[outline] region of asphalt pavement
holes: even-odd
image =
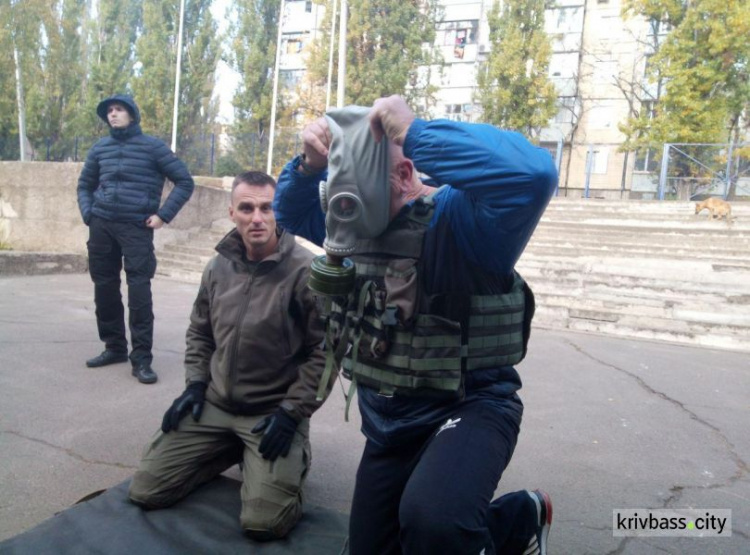
[[[720,351],[600,336],[534,329],[527,359],[518,367],[523,378],[524,422],[515,455],[498,488],[497,494],[523,488],[542,488],[550,494],[555,510],[549,541],[550,554],[737,554],[750,552],[750,433],[750,354]],[[96,369],[86,368],[84,361],[102,351],[95,325],[92,284],[86,274],[0,278],[0,541],[20,533],[70,506],[89,493],[114,486],[133,474],[147,439],[155,432],[168,405],[183,390],[184,335],[197,286],[158,278],[154,281],[155,325],[154,367],[160,378],[156,385],[141,385],[131,376],[129,363]],[[346,424],[342,388],[337,386],[331,398],[312,419],[313,466],[307,483],[307,502],[347,513],[357,464],[363,444],[356,408]],[[726,529],[720,537],[614,537],[613,510],[662,508],[731,509],[731,537]],[[239,478],[238,469],[229,469],[228,476]]]

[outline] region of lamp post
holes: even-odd
[[[185,0],[181,0],[180,5],[178,33],[177,53],[174,102],[171,148],[173,152],[176,152],[177,129],[180,88],[181,60],[182,56],[182,46],[183,28],[185,5]]]
[[[342,108],[344,104],[346,69],[346,51],[347,29],[348,7],[347,0],[341,0],[340,24],[339,39],[339,53],[337,95],[337,107]]]
[[[281,0],[280,5],[280,9],[278,21],[278,28],[276,50],[273,84],[270,130],[267,164],[267,169],[266,173],[270,175],[272,171],[273,150],[275,137],[275,131],[276,109],[278,93],[278,85],[281,48],[283,24],[285,5],[285,1]]]
[[[335,33],[336,16],[337,6],[337,0],[333,0],[331,19],[331,28],[330,35],[329,54],[328,69],[326,93],[326,98],[325,107],[327,111],[331,104],[330,102],[332,80],[333,60],[334,55]]]

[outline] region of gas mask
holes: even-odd
[[[326,215],[326,237],[323,244],[326,255],[316,258],[313,262],[309,286],[316,292],[326,295],[346,295],[354,286],[354,264],[345,257],[354,253],[357,241],[376,237],[385,231],[389,223],[390,191],[389,176],[390,158],[387,140],[384,136],[378,144],[371,134],[368,116],[371,109],[357,106],[349,106],[344,108],[331,110],[325,114],[332,138],[329,150],[327,181],[321,182],[319,188],[321,206]]]

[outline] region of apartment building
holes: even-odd
[[[621,18],[622,0],[558,0],[546,9],[545,30],[552,38],[552,54],[549,66],[549,76],[557,88],[559,111],[540,133],[540,144],[548,149],[560,167],[560,194],[577,197],[584,195],[612,198],[649,197],[655,193],[657,181],[650,153],[620,152],[624,138],[617,125],[625,121],[632,109],[627,88],[642,82],[653,31],[642,18]],[[430,110],[432,117],[443,117],[460,121],[481,121],[481,109],[476,100],[476,73],[490,51],[487,15],[495,0],[440,0],[442,17],[436,28],[435,46],[443,56],[444,64],[441,72],[431,72],[433,83],[438,86],[437,104]],[[282,28],[281,84],[292,89],[304,74],[305,66],[304,49],[316,36],[326,15],[325,8],[306,0],[286,0],[285,16]]]

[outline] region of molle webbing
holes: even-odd
[[[360,355],[355,362],[349,355],[345,357],[342,365],[345,375],[356,375],[359,382],[379,389],[381,393],[391,394],[397,390],[405,393],[409,390],[426,389],[453,393],[460,387],[462,370],[469,371],[517,364],[523,359],[524,343],[523,327],[525,306],[522,279],[516,275],[512,289],[508,294],[467,296],[468,308],[468,328],[465,344],[462,335],[462,323],[434,314],[419,314],[411,329],[393,328],[389,336],[390,348],[385,356],[377,359]],[[360,324],[368,337],[387,332],[381,321],[365,315]]]
[[[460,390],[463,372],[518,364],[523,358],[525,350],[524,319],[527,315],[523,279],[516,273],[509,293],[479,295],[457,294],[426,295],[422,292],[421,265],[418,261],[421,256],[424,235],[433,212],[432,198],[427,198],[392,222],[388,230],[378,238],[358,242],[356,253],[352,257],[356,265],[356,293],[333,302],[329,320],[329,335],[337,339],[338,353],[343,351],[341,341],[351,346],[343,357],[342,368],[345,375],[358,383],[377,389],[382,394],[454,395]],[[396,293],[399,287],[414,294],[404,296]],[[411,301],[404,305],[405,297]]]

